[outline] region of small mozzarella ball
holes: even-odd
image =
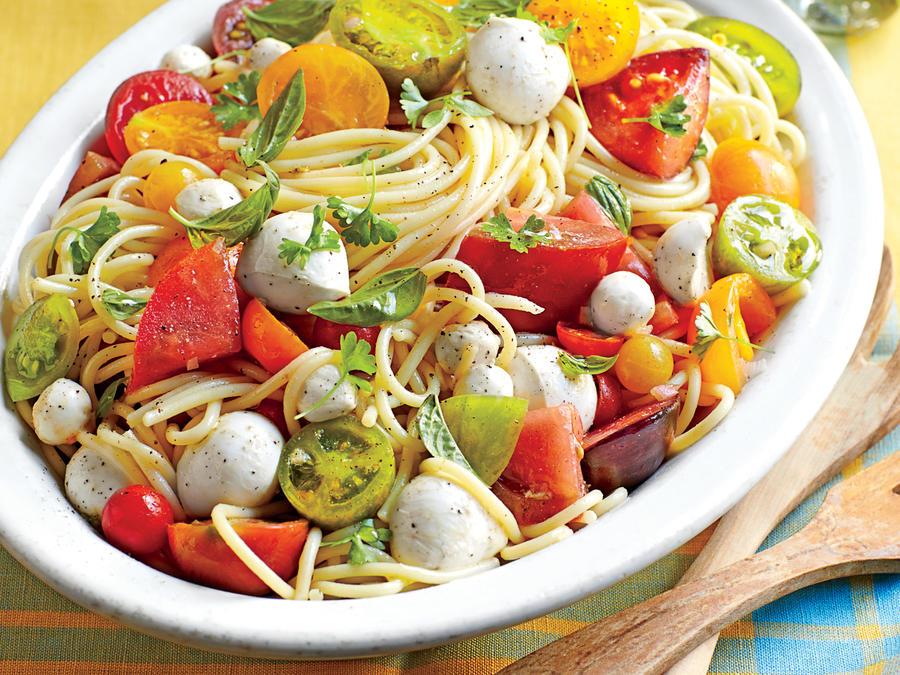
[[[212,73],[212,59],[206,52],[196,45],[183,44],[175,47],[166,52],[160,64],[160,68],[181,72],[186,72],[198,78],[209,78]]]
[[[59,378],[42,391],[33,408],[33,419],[34,429],[39,439],[46,444],[54,446],[73,443],[78,433],[89,428],[93,413],[91,400],[87,391],[78,383],[66,378]]]
[[[292,211],[269,218],[254,237],[245,243],[237,268],[237,277],[240,284],[248,293],[265,301],[269,307],[291,314],[304,314],[308,307],[320,301],[334,301],[350,293],[348,262],[343,242],[339,240],[339,251],[317,250],[311,253],[305,265],[301,269],[299,259],[288,265],[279,255],[279,248],[285,239],[303,243],[308,240],[314,220],[312,214]],[[336,232],[326,221],[323,225],[325,232]]]
[[[263,71],[276,60],[281,56],[291,50],[291,46],[287,43],[277,39],[266,37],[256,42],[250,50],[249,55],[249,65],[251,69],[258,71]]]
[[[471,344],[475,351],[473,365],[490,365],[495,361],[499,352],[501,341],[500,337],[491,331],[488,325],[482,321],[473,321],[466,324],[452,324],[445,326],[435,341],[434,348],[438,363],[449,372],[453,372],[460,366],[464,349]]]
[[[707,243],[712,234],[712,227],[707,221],[695,218],[689,218],[671,225],[658,241],[654,254],[654,270],[661,286],[675,302],[683,305],[692,303],[709,290],[711,282],[710,267],[707,254]]]
[[[181,190],[176,197],[175,202],[176,211],[185,218],[189,220],[199,220],[209,217],[242,201],[243,197],[237,187],[225,180],[216,178],[217,179],[203,179],[190,184]]]
[[[216,427],[209,436],[198,444],[187,447],[176,468],[177,491],[185,512],[194,517],[207,517],[218,503],[247,507],[260,506],[270,501],[278,489],[277,469],[284,442],[281,432],[269,419],[255,412],[240,411],[222,415]]]
[[[591,321],[596,329],[608,335],[622,335],[648,324],[655,311],[655,299],[649,284],[639,276],[629,271],[619,271],[605,276],[598,284],[591,295],[589,305]]]
[[[587,375],[568,376],[559,365],[559,356],[563,351],[554,346],[539,345],[518,348],[511,365],[510,372],[514,386],[514,396],[528,400],[529,409],[553,407],[569,402],[576,408],[585,430],[591,427],[595,415],[597,402],[597,390],[592,377]]]
[[[117,491],[132,484],[133,480],[115,463],[111,462],[91,448],[82,447],[72,457],[66,466],[64,481],[65,492],[70,501],[80,513],[92,520],[99,521],[104,507],[109,498]]]
[[[537,23],[525,19],[492,17],[475,34],[468,44],[466,75],[467,82],[477,100],[510,124],[531,124],[548,116],[564,96],[570,80],[570,73],[565,53],[559,45],[549,45],[542,36]]]
[[[459,381],[454,388],[454,395],[476,394],[489,396],[512,397],[514,393],[514,388],[511,376],[503,369],[498,366],[481,364],[473,366]]]
[[[454,570],[474,565],[497,554],[507,543],[507,537],[497,523],[467,491],[451,482],[435,476],[421,475],[414,479],[402,490],[390,523],[392,556],[401,562],[411,565],[440,570]]]
[[[298,412],[305,413],[305,419],[311,422],[321,422],[351,413],[357,407],[357,389],[353,384],[345,380],[328,398],[324,403],[318,405],[325,395],[334,388],[341,376],[339,369],[334,365],[328,364],[315,370],[305,381],[303,391],[298,403]]]

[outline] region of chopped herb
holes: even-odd
[[[269,162],[276,159],[297,131],[302,123],[306,107],[306,93],[303,72],[300,68],[274,101],[260,123],[237,153],[245,165],[249,167],[261,162]]]
[[[133,316],[144,309],[147,304],[147,300],[136,298],[126,293],[114,288],[107,288],[102,291],[101,298],[103,304],[112,317],[118,320],[125,320]]]
[[[93,259],[100,248],[106,241],[119,232],[120,218],[115,212],[109,211],[104,205],[94,223],[84,230],[68,227],[60,229],[54,238],[51,249],[55,249],[56,243],[60,236],[67,232],[74,232],[76,236],[69,246],[73,263],[73,267],[76,274],[85,274],[88,270]]]
[[[541,29],[540,33],[542,38],[550,45],[564,45],[568,40],[572,32],[576,29],[577,21],[573,20],[564,26],[558,27],[551,27],[548,22],[542,20],[528,10],[521,4],[517,7],[515,17],[521,19],[531,21],[537,24]]]
[[[477,475],[458,446],[446,423],[437,397],[432,393],[425,400],[416,415],[416,427],[421,441],[432,456],[447,459],[456,463]]]
[[[296,416],[296,419],[301,419],[310,413],[324,405],[345,381],[349,382],[365,392],[372,392],[372,384],[367,380],[352,373],[360,372],[370,375],[376,374],[376,364],[375,357],[371,353],[371,347],[368,342],[358,340],[356,333],[351,331],[340,337],[340,362],[337,366],[340,372],[340,377],[333,387],[315,404],[311,408]]]
[[[753,343],[734,337],[727,336],[720,331],[714,322],[710,306],[706,301],[699,304],[699,311],[694,323],[697,333],[696,340],[692,346],[692,352],[697,358],[702,358],[713,343],[720,339],[731,340],[757,350],[769,352],[771,351]],[[733,327],[734,316],[730,313],[727,318],[729,327]]]
[[[679,94],[667,102],[652,106],[649,117],[639,118],[627,118],[622,120],[623,123],[647,123],[665,134],[675,137],[680,137],[686,134],[685,125],[691,120],[691,116],[683,113],[688,108],[683,96]]]
[[[604,373],[610,370],[617,360],[617,355],[612,357],[594,356],[581,357],[572,355],[566,352],[560,351],[558,358],[558,364],[565,374],[572,377],[576,377],[580,375],[595,375]]]
[[[270,37],[284,41],[293,46],[309,42],[325,28],[332,8],[335,4],[335,0],[277,0],[267,5],[256,9],[243,8],[246,23],[255,40]]]
[[[491,218],[482,225],[482,230],[498,241],[508,243],[511,249],[519,253],[525,253],[530,249],[542,243],[549,243],[551,239],[550,234],[543,231],[545,227],[545,221],[534,215],[530,216],[520,230],[516,231],[505,214],[500,214]]]
[[[216,97],[217,103],[210,108],[217,120],[225,130],[229,130],[240,124],[249,122],[260,117],[260,112],[257,102],[257,91],[260,75],[256,70],[245,73],[241,73],[237,81],[227,83],[222,87],[222,91]]]
[[[301,243],[290,239],[283,239],[279,249],[279,258],[283,260],[286,266],[292,265],[296,262],[301,270],[305,268],[312,253],[319,250],[332,251],[341,251],[340,238],[337,232],[330,229],[326,231],[324,227],[324,208],[320,205],[316,205],[313,212],[314,218],[310,233],[305,243]]]
[[[585,189],[590,196],[594,198],[616,227],[624,234],[629,236],[631,228],[633,215],[630,201],[618,184],[602,174],[597,174],[586,184]]]
[[[472,117],[484,117],[493,115],[493,111],[472,100],[465,98],[472,93],[468,91],[458,91],[429,100],[424,98],[417,86],[410,78],[405,78],[401,86],[400,104],[411,127],[415,128],[421,118],[421,125],[423,129],[431,128],[441,123],[447,113],[454,112]],[[425,110],[435,105],[440,106],[426,113]]]
[[[451,9],[451,13],[464,25],[470,27],[480,27],[492,16],[515,16],[523,0],[462,0]]]
[[[692,156],[691,161],[697,160],[707,156],[708,154],[708,148],[701,138],[701,140],[698,143]]]
[[[369,562],[377,561],[379,557],[376,551],[385,551],[385,543],[391,539],[391,531],[386,528],[376,528],[374,520],[370,518],[354,524],[347,535],[336,540],[321,543],[319,547],[328,547],[350,543],[349,556],[349,564],[354,565],[359,565]]]
[[[111,408],[118,396],[120,388],[125,384],[126,378],[122,376],[111,382],[104,390],[99,398],[96,413],[96,418],[99,422],[107,417]]]
[[[337,196],[328,197],[327,204],[334,214],[342,228],[341,235],[346,241],[360,247],[364,247],[382,242],[392,242],[396,240],[398,235],[398,229],[396,225],[374,213],[373,208],[376,191],[376,180],[377,176],[374,164],[371,164],[372,170],[372,182],[369,200],[364,209],[352,205]]]

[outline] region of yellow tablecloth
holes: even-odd
[[[170,645],[126,630],[109,620],[78,609],[22,570],[5,551],[0,550],[0,673],[83,672],[271,673],[278,672],[390,673],[402,669],[408,672],[489,673],[555,637],[573,631],[583,624],[664,590],[678,578],[706,539],[702,535],[672,555],[607,592],[568,609],[500,633],[439,650],[371,662],[300,665],[224,657]],[[900,672],[900,585],[896,577],[873,580],[867,577],[839,583],[794,596],[730,627],[714,664],[716,672],[837,672],[865,667],[865,673]],[[0,122],[0,154],[49,96],[97,51],[150,10],[161,4],[163,0],[3,0],[0,27],[0,63],[5,64],[5,107]],[[886,190],[887,238],[900,261],[900,137],[900,91],[895,74],[900,60],[900,15],[878,32],[839,45],[838,52],[847,57],[854,85],[866,111],[879,151]],[[844,478],[896,448],[900,432],[895,434],[844,471]],[[821,497],[821,491],[780,527],[773,539],[789,535],[811,514]],[[810,650],[809,643],[818,641],[823,646]]]

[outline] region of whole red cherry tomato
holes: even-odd
[[[381,329],[377,327],[361,327],[337,323],[317,317],[314,323],[312,336],[313,344],[336,350],[340,349],[340,338],[350,332],[354,332],[359,340],[368,342],[374,351],[376,341]]]
[[[174,522],[173,512],[167,500],[155,490],[145,486],[133,485],[121,489],[112,495],[103,509],[101,523],[103,532],[107,540],[118,548],[129,554],[136,556],[147,556],[161,550],[167,542],[167,527]]]

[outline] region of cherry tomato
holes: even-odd
[[[244,349],[261,365],[272,373],[276,373],[290,363],[298,356],[309,349],[290,328],[278,320],[259,299],[253,298],[244,311],[242,319],[242,338]]]
[[[111,153],[118,162],[124,163],[130,154],[126,146],[124,131],[127,124],[136,113],[157,104],[172,101],[195,101],[212,104],[212,97],[195,78],[169,70],[155,70],[137,74],[126,80],[115,90],[108,104],[106,115],[105,138]]]
[[[527,10],[554,27],[565,26],[575,19],[578,23],[568,42],[573,67],[579,85],[587,87],[608,79],[623,69],[633,54],[638,40],[640,24],[639,8],[634,0],[532,0],[527,6]]]
[[[601,336],[590,328],[563,322],[557,322],[556,332],[560,345],[567,351],[573,354],[583,356],[599,356],[610,357],[618,353],[624,342],[624,338],[617,336],[609,337]]]
[[[660,339],[645,335],[638,335],[626,341],[619,353],[614,369],[616,375],[623,386],[630,391],[641,394],[648,394],[653,387],[663,384],[672,377],[674,366],[674,360],[671,352]]]
[[[792,166],[775,151],[758,141],[739,138],[730,138],[719,144],[713,155],[710,166],[711,180],[711,194],[710,201],[718,205],[720,215],[734,199],[742,196],[754,194],[766,195],[787,203],[795,208],[799,208],[800,195],[798,178]]]
[[[257,90],[260,111],[264,114],[299,69],[303,70],[306,89],[306,110],[300,132],[306,135],[314,135],[342,129],[369,128],[381,128],[386,124],[390,103],[387,87],[376,69],[362,57],[346,49],[332,45],[318,44],[303,44],[281,56],[264,71]]]
[[[312,331],[312,339],[314,344],[336,350],[340,349],[340,338],[350,332],[354,332],[359,340],[368,342],[374,351],[376,341],[380,332],[380,327],[361,327],[336,323],[316,316]]]
[[[118,174],[121,168],[117,162],[109,157],[89,149],[71,180],[64,199],[67,199],[79,191],[103,179]]]
[[[223,168],[226,160],[232,153],[219,149],[218,138],[227,134],[217,121],[208,104],[192,101],[174,101],[156,105],[135,114],[125,127],[124,134],[127,149],[130,154],[149,148],[164,150],[199,160],[218,172]]]
[[[264,416],[276,425],[285,438],[289,438],[291,434],[288,429],[284,413],[283,404],[277,400],[266,398],[254,408],[254,411]]]
[[[186,186],[203,178],[202,174],[193,166],[185,162],[175,161],[169,161],[155,167],[150,173],[146,179],[143,193],[145,205],[159,211],[166,212],[175,205],[175,198]]]
[[[217,12],[214,19],[212,41],[216,53],[220,55],[237,50],[248,49],[253,45],[254,39],[245,22],[244,8],[257,9],[268,4],[272,0],[233,0],[221,6]]]
[[[595,376],[598,394],[598,399],[594,421],[594,426],[602,426],[611,422],[621,414],[624,406],[621,385],[613,373],[607,372]]]
[[[174,522],[173,512],[168,502],[161,494],[146,486],[132,485],[119,490],[110,497],[102,511],[101,524],[104,535],[109,542],[126,553],[137,556],[150,555],[162,549],[167,540],[167,527]]]

